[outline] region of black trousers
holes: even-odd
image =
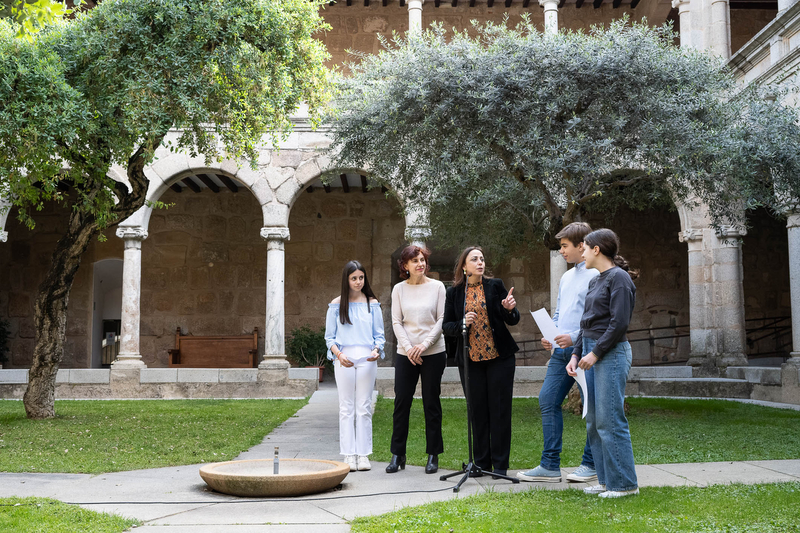
[[[513,389],[515,369],[515,356],[477,362],[469,361],[469,381],[470,405],[472,410],[473,450],[475,464],[485,471],[508,471],[511,441],[511,422]],[[459,367],[462,383],[464,385],[464,376],[463,367]]]
[[[422,397],[425,420],[426,442],[426,454],[437,455],[443,453],[442,422],[442,411],[440,399],[441,381],[446,362],[446,352],[441,352],[422,357],[422,365],[412,365],[405,355],[398,354],[395,363],[395,398],[393,418],[393,430],[391,442],[391,452],[396,455],[405,455],[407,439],[409,430],[409,416],[417,383],[421,376],[422,384]]]

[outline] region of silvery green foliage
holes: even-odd
[[[710,205],[714,225],[728,222],[743,205],[777,207],[772,181],[779,177],[788,199],[800,193],[797,114],[774,99],[764,99],[757,87],[741,91],[717,59],[698,51],[676,48],[673,31],[623,20],[587,33],[540,34],[527,22],[514,29],[493,25],[475,26],[472,38],[466,32],[450,35],[438,26],[415,38],[385,43],[385,51],[353,66],[354,76],[342,79],[333,122],[333,150],[338,166],[364,169],[403,197],[407,204],[430,204],[435,237],[453,245],[476,241],[502,252],[519,251],[523,242],[553,245],[552,234],[588,212],[606,212],[622,204],[637,208],[691,199]]]

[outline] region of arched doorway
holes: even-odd
[[[93,263],[93,296],[91,350],[91,368],[98,368],[109,367],[114,361],[119,351],[119,339],[121,324],[122,285],[123,261],[119,259],[107,259]]]

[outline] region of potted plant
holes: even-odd
[[[332,364],[327,358],[327,348],[324,337],[324,327],[316,330],[307,325],[304,325],[291,331],[289,339],[287,341],[287,358],[293,366],[304,368],[307,367],[319,369],[319,381],[323,382],[323,374],[326,367],[332,370]]]

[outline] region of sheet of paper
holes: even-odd
[[[583,402],[583,407],[582,418],[586,418],[588,407],[588,393],[585,372],[582,368],[578,367],[577,370],[577,375],[575,378],[581,390]]]
[[[543,338],[547,340],[555,347],[557,347],[556,343],[554,339],[561,333],[544,307],[534,312],[535,311],[530,311],[536,323],[542,334]]]

